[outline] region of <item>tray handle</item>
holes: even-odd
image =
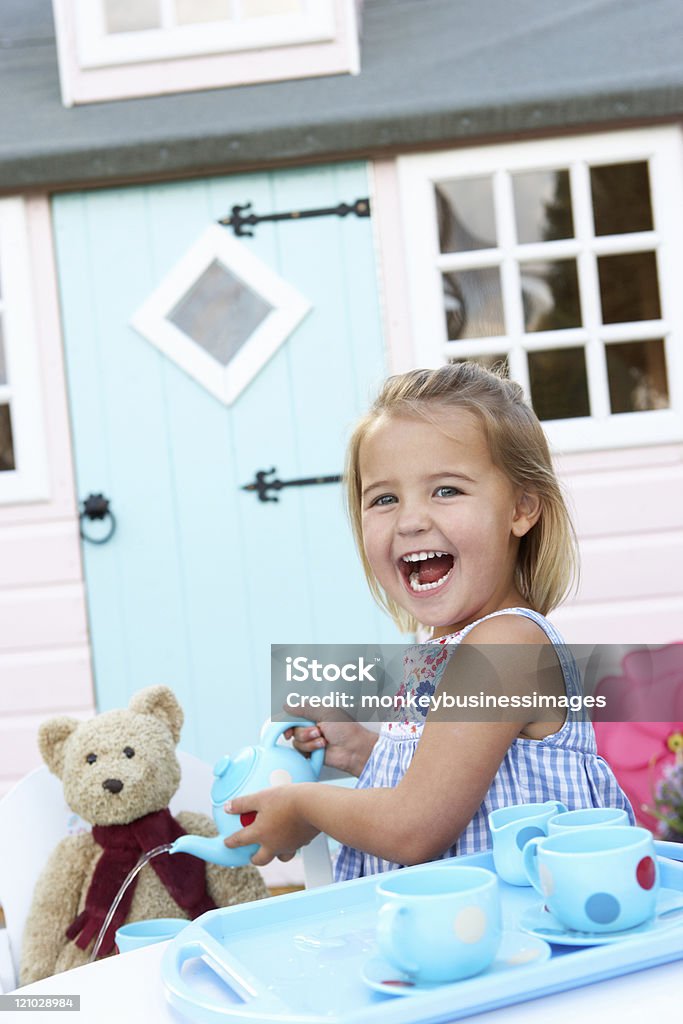
[[[212,935],[195,922],[193,926],[186,928],[171,944],[165,953],[162,962],[162,974],[169,1001],[191,1018],[206,1021],[223,1020],[233,1012],[243,1016],[248,1005],[247,1015],[259,1014],[268,1009],[273,1009],[276,1001],[258,991],[257,983]],[[183,968],[186,962],[197,958],[201,959],[240,1001],[235,1003],[218,1002],[193,988],[183,977]]]
[[[683,862],[683,843],[655,839],[654,844],[655,850],[658,856],[664,857],[676,861]]]

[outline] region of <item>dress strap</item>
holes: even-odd
[[[552,642],[555,642],[553,634],[559,639],[559,636],[547,620],[539,613],[531,609],[519,607],[511,607],[492,612],[474,621],[454,635],[460,641],[473,629],[481,623],[492,618],[504,615],[516,615],[528,618],[535,622],[546,634]]]
[[[546,635],[555,649],[563,674],[566,690],[569,696],[581,693],[581,681],[579,671],[574,658],[564,639],[548,619],[540,613],[532,609],[523,607],[513,607],[493,612],[473,622],[453,636],[453,642],[459,644],[466,635],[480,623],[494,617],[509,614],[518,615],[530,619],[538,625]]]

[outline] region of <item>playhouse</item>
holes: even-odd
[[[498,363],[523,384],[550,437],[574,511],[585,563],[577,595],[552,617],[571,643],[663,644],[683,638],[683,68],[683,9],[677,0],[488,0],[484,5],[442,0],[4,0],[0,14],[0,628],[0,795],[40,761],[34,737],[43,717],[125,705],[133,691],[159,682],[173,687],[187,712],[182,746],[210,762],[224,752],[227,729],[236,748],[249,741],[269,711],[269,644],[391,641],[401,638],[369,597],[346,524],[338,481],[348,429],[386,373],[466,358]]]

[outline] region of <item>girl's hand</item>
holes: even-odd
[[[250,860],[255,866],[264,866],[276,858],[284,861],[290,860],[301,847],[311,842],[319,832],[302,817],[297,801],[297,790],[307,788],[308,784],[289,784],[264,790],[228,801],[224,806],[226,813],[238,814],[243,817],[244,828],[224,840],[226,847],[233,849],[256,843],[261,847]],[[255,812],[255,817],[250,821]]]
[[[349,721],[318,721],[315,726],[290,728],[283,734],[286,739],[292,738],[294,747],[302,754],[309,755],[316,749],[325,748],[325,764],[331,767],[355,776],[359,776],[368,759],[377,739],[377,734],[370,732],[358,723]]]

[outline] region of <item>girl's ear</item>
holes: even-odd
[[[523,491],[520,495],[516,504],[513,518],[512,529],[513,535],[520,538],[527,534],[536,523],[540,517],[542,509],[542,503],[540,498],[536,493]]]

